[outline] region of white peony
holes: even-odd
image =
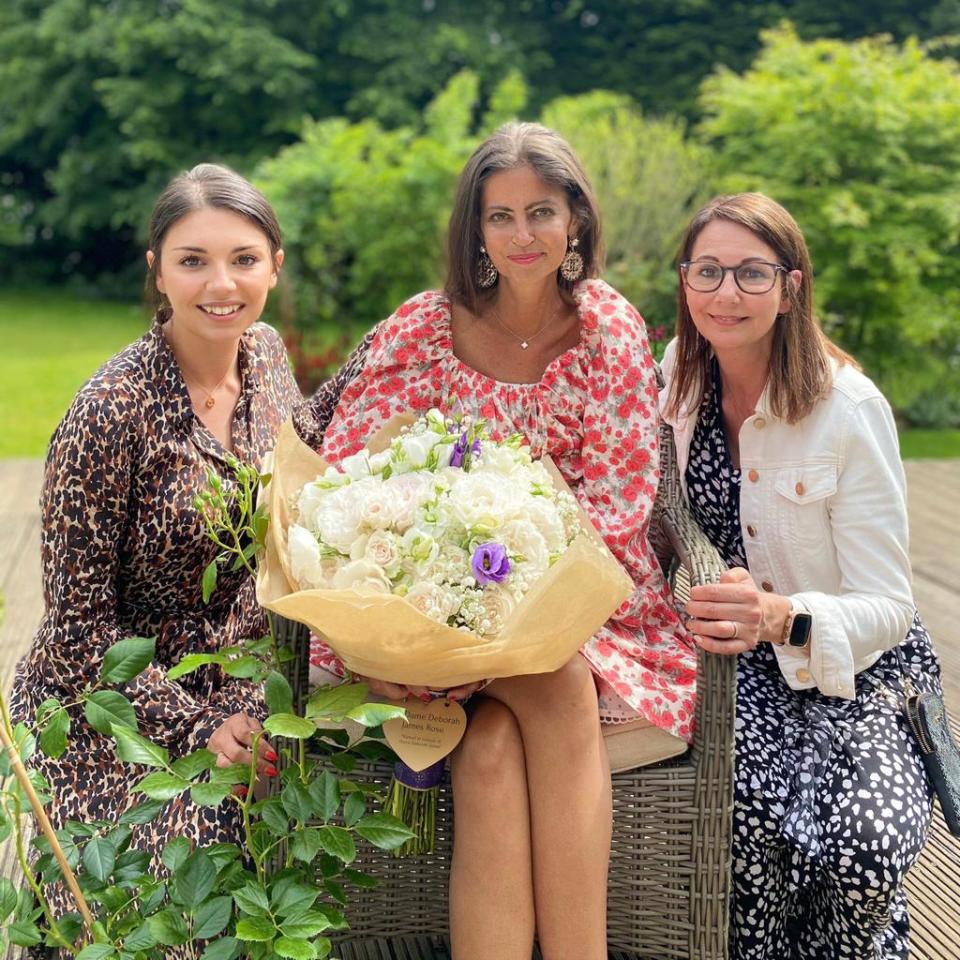
[[[517,451],[504,447],[495,446],[488,442],[482,445],[479,464],[477,468],[479,472],[488,472],[504,477],[514,476],[524,469],[525,461],[517,455]]]
[[[391,593],[391,586],[382,568],[368,560],[363,559],[349,562],[334,575],[331,586],[335,589],[344,589],[365,590],[387,594]]]
[[[493,529],[506,520],[514,516],[518,504],[515,490],[510,483],[497,476],[480,472],[470,472],[463,475],[450,491],[449,500],[452,514],[467,529],[478,527]]]
[[[422,503],[433,496],[433,476],[425,473],[411,473],[389,478],[388,482],[394,498],[394,528],[399,534],[404,532],[416,521],[418,511]]]
[[[536,526],[528,520],[511,520],[496,530],[496,538],[505,545],[509,554],[513,556],[518,555],[524,558],[521,565],[525,571],[538,575],[548,569],[550,552],[544,538]]]
[[[559,553],[563,551],[567,544],[566,532],[563,521],[558,511],[552,502],[543,497],[530,497],[526,505],[525,513],[527,518],[537,529],[543,538],[550,553]]]
[[[390,528],[394,525],[398,511],[397,497],[392,484],[378,482],[377,486],[371,487],[359,504],[359,513],[363,526],[369,530],[385,530]]]
[[[319,545],[315,537],[306,528],[293,523],[288,530],[288,555],[292,575],[302,589],[322,587],[324,579]]]
[[[358,484],[351,484],[329,494],[321,503],[315,514],[315,530],[323,542],[345,554],[349,554],[353,543],[361,534],[361,521],[360,508],[365,490]]]

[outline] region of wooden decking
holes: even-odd
[[[915,595],[921,613],[937,644],[943,667],[946,698],[952,717],[960,721],[960,629],[956,625],[960,594],[960,461],[914,461],[907,463]],[[35,460],[0,460],[0,591],[6,599],[6,616],[0,631],[0,682],[8,689],[14,665],[30,641],[42,608],[39,567],[39,515],[37,503],[43,465]],[[917,960],[955,960],[960,954],[960,841],[949,835],[937,809],[927,849],[908,879],[913,923],[913,957]],[[396,957],[441,960],[445,955],[438,943],[426,940],[400,947]],[[0,875],[11,875],[10,848],[0,849]],[[378,957],[391,958],[385,947]]]

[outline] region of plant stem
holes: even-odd
[[[7,751],[14,774],[18,782],[29,800],[35,817],[44,835],[50,844],[53,853],[63,873],[65,881],[76,903],[85,925],[92,938],[94,920],[87,903],[80,889],[75,876],[68,864],[59,841],[46,813],[29,779],[29,775],[20,758],[19,753],[12,739],[12,731],[4,697],[0,694],[0,711],[2,715],[0,726],[0,741]]]

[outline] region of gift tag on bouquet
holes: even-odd
[[[445,699],[435,699],[427,703],[414,699],[409,699],[402,704],[406,711],[406,719],[394,718],[383,723],[383,730],[387,742],[405,764],[413,770],[419,772],[436,763],[453,751],[465,733],[467,718],[463,707],[457,702]]]

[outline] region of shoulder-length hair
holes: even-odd
[[[564,190],[573,216],[578,242],[577,250],[585,262],[582,277],[597,277],[603,268],[603,250],[599,212],[589,180],[573,149],[557,132],[536,123],[510,122],[497,130],[478,147],[468,161],[459,178],[448,227],[446,292],[450,299],[477,314],[481,305],[495,295],[497,285],[485,289],[476,281],[482,241],[481,211],[484,182],[494,173],[523,166],[530,166],[541,180]],[[573,282],[565,280],[558,272],[557,282],[561,295],[572,305]]]
[[[282,246],[281,230],[275,213],[269,202],[250,182],[228,167],[210,163],[202,163],[172,179],[156,202],[150,219],[148,249],[154,253],[154,259],[147,272],[145,287],[146,299],[159,321],[163,322],[169,318],[171,309],[165,297],[157,290],[156,281],[160,266],[162,244],[169,230],[182,218],[195,211],[207,207],[223,209],[234,213],[246,219],[263,232],[269,244],[271,255],[275,255]]]
[[[675,367],[666,408],[668,415],[676,417],[683,403],[692,410],[701,404],[709,387],[713,347],[697,331],[687,305],[686,289],[680,263],[689,260],[698,236],[711,221],[724,220],[747,228],[774,251],[778,262],[789,271],[798,270],[803,276],[797,288],[783,276],[783,293],[788,309],[776,317],[767,383],[770,410],[778,418],[794,424],[808,415],[829,390],[832,382],[831,358],[841,365],[847,363],[858,366],[853,358],[831,342],[819,325],[813,311],[813,268],[803,234],[791,214],[777,202],[759,192],[715,197],[693,217],[682,239],[677,260],[678,281],[677,348]]]

